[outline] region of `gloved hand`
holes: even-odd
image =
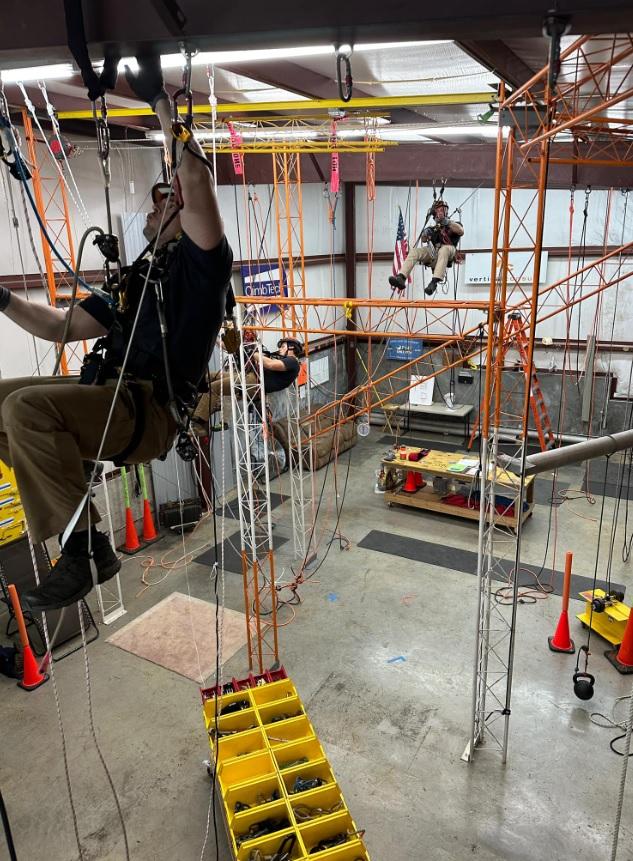
[[[163,98],[169,98],[164,88],[164,83],[159,54],[152,53],[137,56],[139,71],[135,73],[126,64],[125,71],[126,79],[134,94],[141,100],[147,102],[155,110],[158,102]]]
[[[422,232],[421,236],[423,241],[427,241],[431,239],[433,232],[432,228],[428,227],[427,226]]]
[[[3,286],[0,286],[0,312],[5,311],[9,304],[11,299],[11,291],[7,288]]]

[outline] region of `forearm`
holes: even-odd
[[[53,341],[59,341],[63,332],[65,320],[65,311],[46,305],[34,302],[27,302],[13,292],[3,314],[27,332],[44,340]]]
[[[276,371],[284,371],[286,367],[283,362],[279,359],[273,359],[265,355],[262,355],[262,365],[265,370]]]
[[[210,170],[199,159],[205,159],[204,152],[193,135],[185,148],[182,142],[177,141],[176,158],[177,164],[171,167],[177,168],[178,176],[184,196],[185,192],[197,188],[202,184],[208,191],[210,195],[214,194]],[[155,111],[166,141],[169,153],[171,153],[171,141],[173,141],[171,108],[170,101],[163,97],[156,104]]]
[[[214,188],[210,167],[198,142],[192,136],[186,146],[178,140],[175,170],[180,186],[182,198],[181,222],[183,229],[199,247],[210,250],[218,244],[225,233]],[[155,109],[169,149],[173,138],[169,99],[163,98],[157,102]]]

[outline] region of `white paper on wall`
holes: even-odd
[[[412,387],[409,392],[409,401],[411,405],[427,406],[433,404],[433,394],[435,378],[425,379],[421,376],[411,375],[411,381]]]

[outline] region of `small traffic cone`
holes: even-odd
[[[633,673],[633,611],[630,611],[629,616],[622,641],[619,648],[611,650],[605,651],[605,656],[620,674],[629,674]]]
[[[127,472],[126,467],[121,466],[121,474],[125,504],[125,543],[118,548],[121,552],[131,555],[141,550],[141,545],[135,525],[130,501],[130,497],[127,478]]]
[[[418,485],[416,479],[416,474],[414,471],[408,470],[405,483],[403,486],[402,491],[408,493],[415,493],[418,489]]]
[[[48,680],[48,674],[39,671],[37,662],[31,648],[28,637],[22,611],[15,586],[10,583],[8,589],[14,613],[18,628],[23,651],[23,676],[22,681],[17,683],[23,689],[29,691],[36,689]]]
[[[575,646],[570,637],[568,611],[573,553],[567,552],[566,556],[563,586],[562,609],[554,636],[548,638],[548,642],[550,650],[555,652],[573,654],[575,651]]]
[[[149,500],[144,500],[143,513],[143,540],[147,543],[157,540],[158,536],[154,524]]]
[[[144,467],[141,463],[138,468],[139,476],[143,498],[143,539],[145,543],[150,543],[156,541],[159,537],[156,531],[148,495],[147,486],[145,476]]]
[[[138,551],[141,546],[135,524],[133,514],[131,508],[127,507],[126,510],[126,520],[125,543],[120,549],[125,553],[132,554]]]
[[[420,472],[415,472],[414,474],[417,488],[420,489],[426,486],[426,482]]]

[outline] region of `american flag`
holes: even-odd
[[[407,237],[403,218],[402,211],[399,209],[399,215],[394,253],[393,262],[393,275],[395,276],[400,272],[402,264],[408,255],[409,249]],[[408,277],[408,283],[411,283],[412,278]]]

